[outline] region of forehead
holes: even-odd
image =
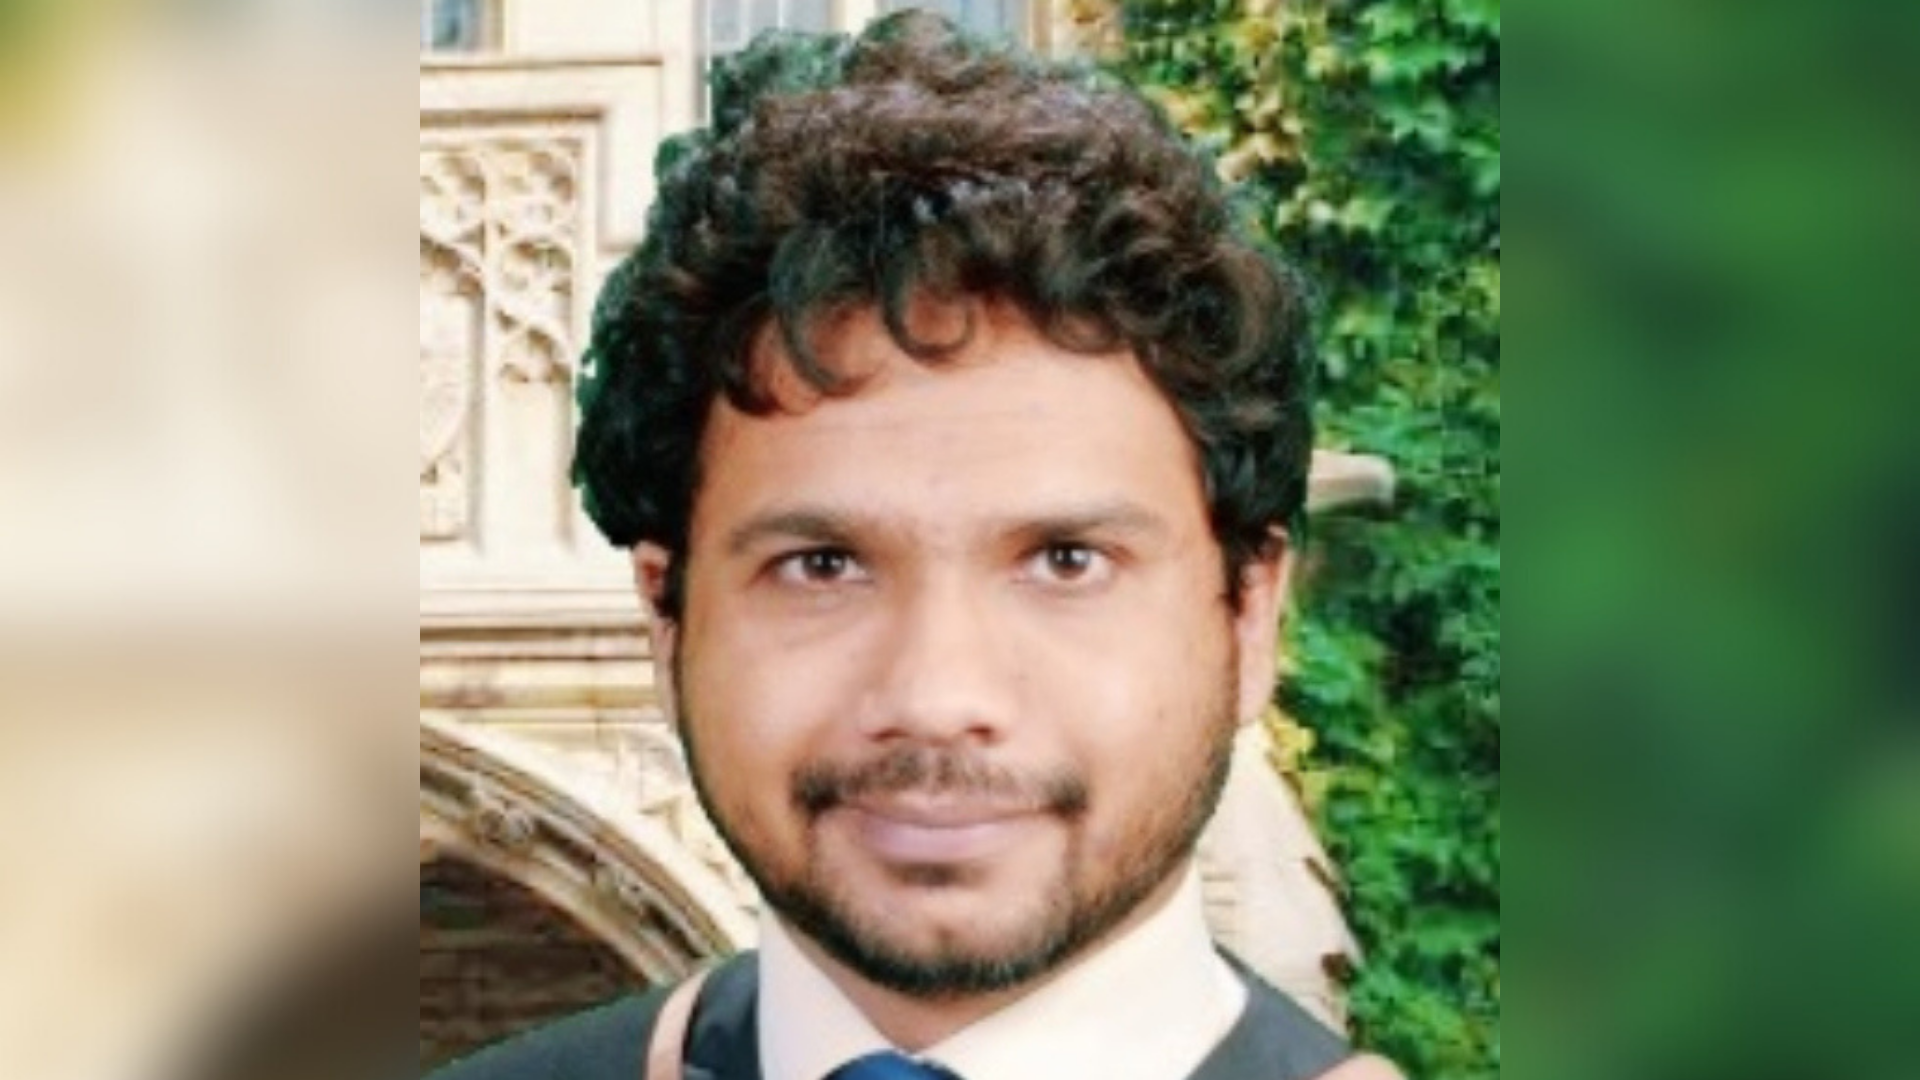
[[[904,354],[872,312],[850,314],[819,341],[824,362],[857,378],[857,389],[847,396],[824,396],[802,384],[781,355],[767,356],[769,384],[782,408],[758,417],[718,401],[703,438],[693,537],[751,515],[795,506],[849,510],[950,533],[971,522],[1048,515],[1092,503],[1140,505],[1178,526],[1205,523],[1205,509],[1196,455],[1173,407],[1128,352],[1091,356],[1059,348],[1008,309],[976,307],[974,333],[966,349],[930,364]],[[765,349],[778,350],[777,336],[767,335]]]

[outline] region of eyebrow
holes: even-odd
[[[728,532],[723,549],[730,555],[737,556],[764,542],[777,539],[798,539],[826,543],[843,543],[860,529],[860,515],[821,508],[794,508],[775,510],[752,516]]]
[[[1036,539],[1081,536],[1097,533],[1155,537],[1171,533],[1171,526],[1163,517],[1137,504],[1124,501],[1113,501],[1013,518],[1004,523],[1009,531]]]
[[[1134,502],[1116,500],[1085,505],[1004,515],[989,521],[989,531],[1036,540],[1103,533],[1158,539],[1174,531],[1165,518]],[[724,551],[735,557],[771,540],[799,540],[829,544],[846,544],[862,533],[901,531],[865,512],[827,507],[791,507],[773,509],[750,517],[726,533]]]

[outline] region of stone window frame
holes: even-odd
[[[422,55],[446,56],[473,55],[499,52],[503,48],[502,29],[504,25],[503,0],[420,0],[420,51]],[[465,19],[471,20],[467,36],[462,40],[441,44],[434,44],[439,19],[454,11],[466,12]]]
[[[975,32],[989,36],[1008,35],[1030,47],[1044,51],[1051,45],[1050,25],[1058,0],[705,0],[698,23],[696,48],[702,71],[716,57],[741,49],[760,31],[776,27],[813,32],[835,31],[855,34],[871,20],[904,8],[919,7],[941,11]],[[710,114],[710,101],[703,79],[700,104],[703,119]],[[721,40],[716,43],[715,16],[723,17]],[[765,19],[770,10],[774,17],[770,22]]]

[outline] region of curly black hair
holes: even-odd
[[[922,339],[908,323],[915,301],[981,299],[1013,306],[1055,345],[1089,355],[1129,348],[1180,416],[1201,460],[1213,531],[1224,552],[1231,600],[1247,560],[1274,550],[1276,527],[1299,528],[1311,445],[1311,376],[1303,288],[1252,236],[1207,162],[1140,95],[1084,66],[1046,62],[968,37],[940,17],[908,12],[875,22],[859,37],[768,33],[713,77],[713,126],[668,140],[655,160],[658,190],[644,241],[611,275],[598,301],[580,394],[584,414],[573,471],[591,517],[615,546],[653,541],[674,555],[662,611],[677,618],[702,433],[718,394],[750,415],[777,409],[753,344],[764,331],[778,333],[794,373],[828,396],[855,392],[859,382],[816,349],[816,331],[850,310],[874,307],[903,351],[928,364],[953,355],[969,338]]]

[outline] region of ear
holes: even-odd
[[[1239,583],[1239,607],[1234,619],[1234,632],[1239,652],[1238,719],[1243,726],[1264,715],[1272,700],[1278,674],[1278,646],[1280,622],[1287,604],[1292,562],[1291,546],[1284,531],[1276,529],[1270,551],[1249,561],[1241,571]]]
[[[656,544],[643,542],[632,547],[631,555],[636,587],[643,609],[648,617],[648,629],[651,641],[654,676],[661,706],[669,721],[677,726],[675,686],[673,682],[678,641],[678,622],[664,614],[664,602],[673,555],[666,549]]]

